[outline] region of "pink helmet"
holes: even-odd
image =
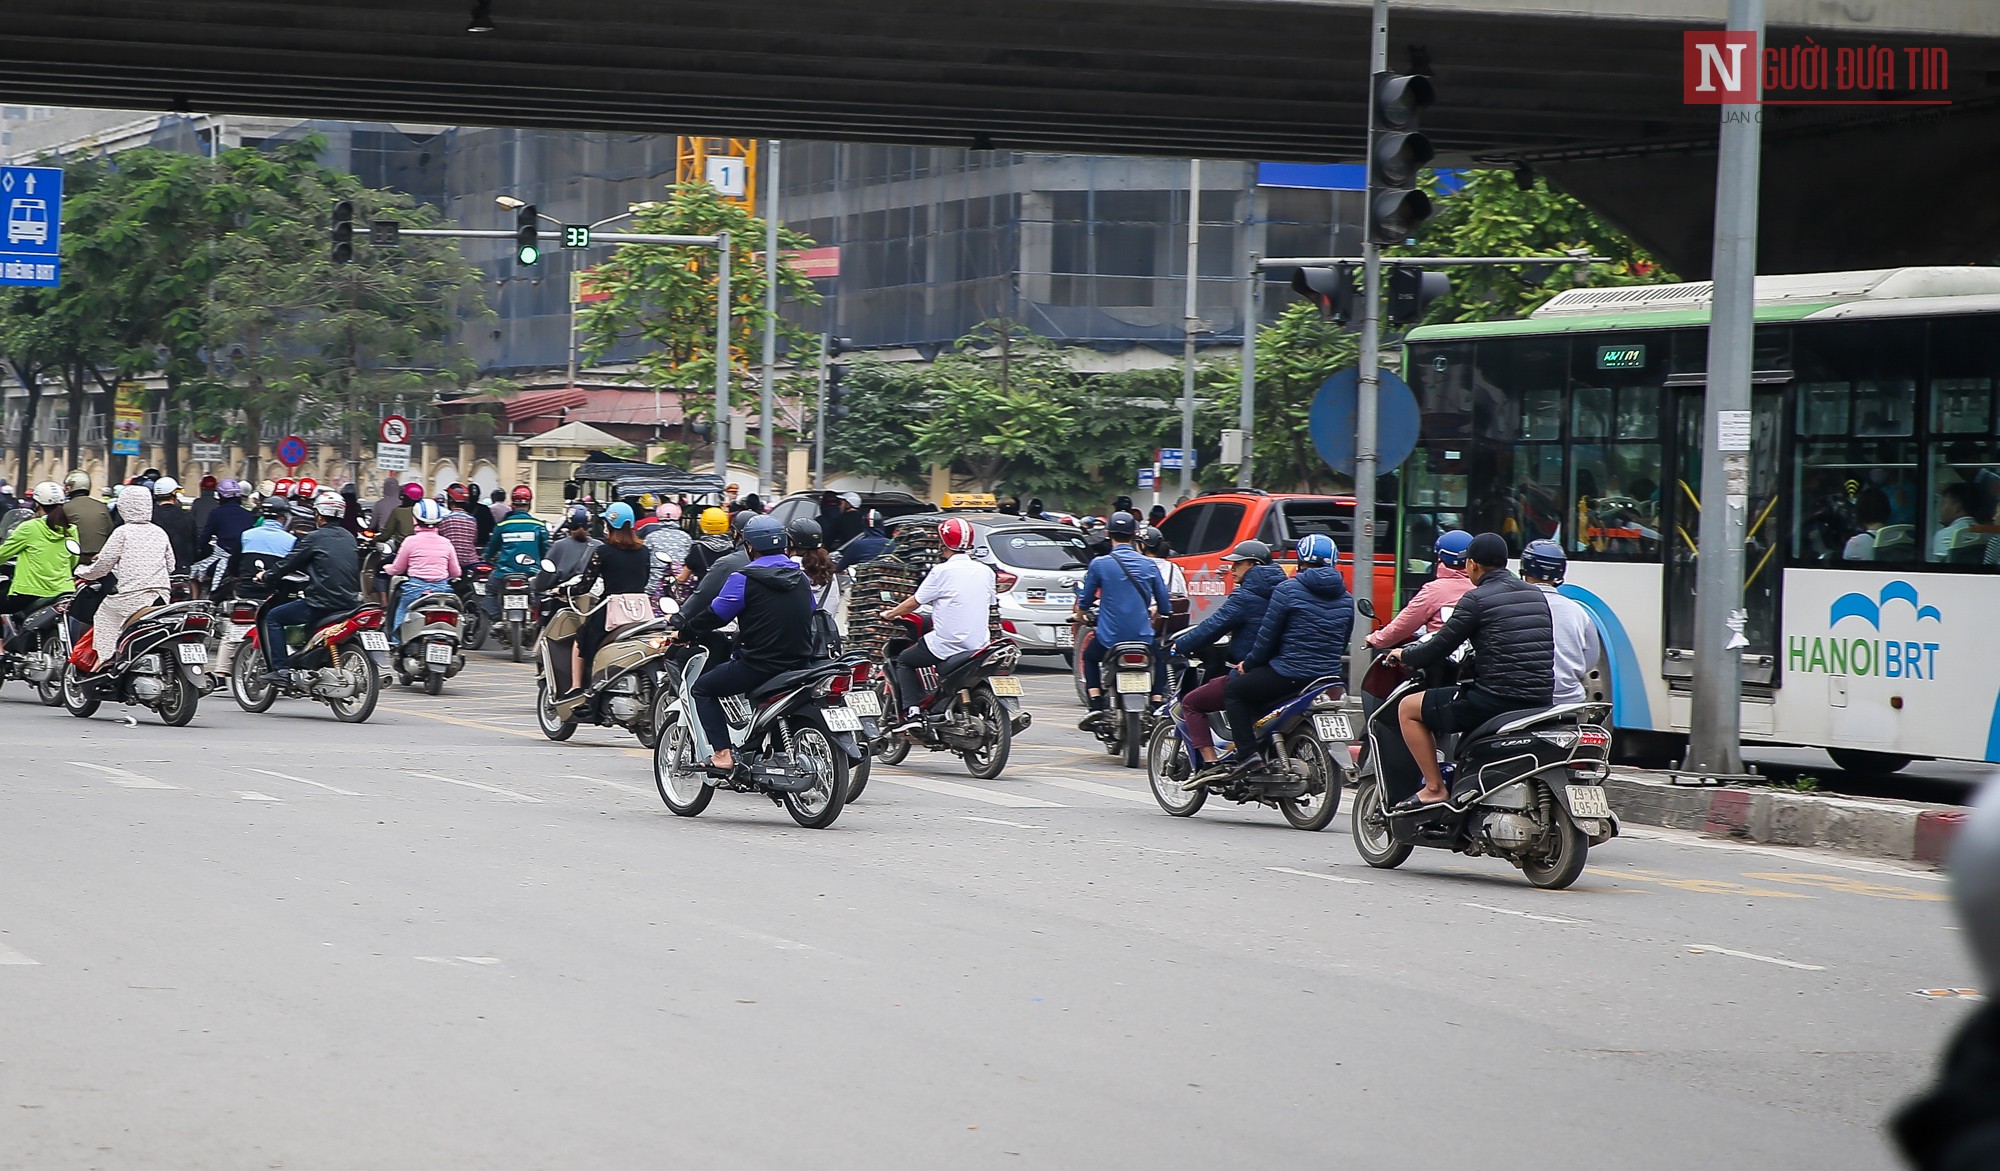
[[[654,514],[661,520],[678,520],[682,518],[682,509],[678,504],[670,502],[658,505]]]
[[[421,484],[414,482],[404,483],[400,491],[402,498],[407,501],[414,502],[424,498],[424,490]]]

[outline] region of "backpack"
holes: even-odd
[[[812,658],[816,661],[830,659],[837,655],[841,648],[841,638],[834,616],[823,607],[834,585],[830,580],[828,584],[819,594],[809,621],[809,647]]]

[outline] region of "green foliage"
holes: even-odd
[[[658,449],[651,459],[652,463],[668,465],[685,469],[690,466],[692,458],[691,448],[687,444],[676,442],[667,442],[656,445]]]
[[[849,413],[844,419],[828,421],[825,455],[828,467],[910,483],[922,481],[925,463],[915,455],[913,431],[918,411],[930,389],[922,371],[910,371],[866,356],[850,366],[843,381]]]

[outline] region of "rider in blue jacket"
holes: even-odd
[[[1164,578],[1149,559],[1134,547],[1139,525],[1129,512],[1113,515],[1107,526],[1112,551],[1091,561],[1075,603],[1079,615],[1095,606],[1097,613],[1093,642],[1082,653],[1089,712],[1079,726],[1085,731],[1093,730],[1109,706],[1102,692],[1102,661],[1110,648],[1122,642],[1154,643],[1154,615],[1167,613],[1171,604]]]
[[[1264,542],[1246,539],[1221,559],[1236,571],[1235,583],[1225,601],[1199,625],[1181,634],[1174,642],[1175,654],[1190,656],[1227,638],[1231,657],[1240,659],[1254,643],[1273,592],[1289,580],[1283,569],[1272,564],[1272,550]],[[1183,788],[1193,789],[1224,774],[1227,770],[1215,771],[1218,759],[1208,717],[1224,708],[1224,692],[1231,675],[1225,672],[1180,696],[1181,724],[1197,757],[1193,763],[1197,773]]]
[[[1241,768],[1254,760],[1255,723],[1272,705],[1296,694],[1318,678],[1342,679],[1345,655],[1353,621],[1353,599],[1336,565],[1337,549],[1330,535],[1310,534],[1297,543],[1298,574],[1274,590],[1254,642],[1241,657],[1242,670],[1225,687],[1224,704]]]

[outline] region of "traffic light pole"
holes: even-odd
[[[731,283],[731,253],[728,231],[717,233],[718,285],[716,328],[715,383],[716,399],[714,425],[715,451],[715,474],[726,483],[730,443],[729,384],[731,357],[729,342]]]
[[[1363,291],[1360,323],[1356,419],[1354,512],[1352,547],[1352,589],[1358,598],[1373,597],[1376,494],[1378,477],[1379,325],[1381,314],[1381,252],[1373,237],[1373,212],[1370,208],[1364,218]],[[1366,191],[1372,195],[1376,162],[1374,139],[1376,88],[1372,79],[1388,69],[1388,0],[1373,0],[1371,19],[1371,43]],[[1353,623],[1347,677],[1351,691],[1356,691],[1368,667],[1367,623]]]
[[[813,450],[814,474],[814,489],[822,492],[825,488],[824,460],[825,456],[825,436],[827,417],[826,407],[828,354],[830,345],[830,335],[822,333],[820,341],[816,413]]]
[[[1237,487],[1247,489],[1253,484],[1253,459],[1252,454],[1256,380],[1256,336],[1259,323],[1257,309],[1262,280],[1258,256],[1253,250],[1244,287],[1242,305],[1242,341],[1241,346],[1239,428],[1242,434],[1243,452],[1237,478]]]
[[[1757,105],[1722,105],[1717,175],[1711,318],[1709,332],[1696,586],[1689,752],[1673,779],[1699,784],[1741,777],[1741,666],[1744,647],[1744,540],[1749,500],[1749,450],[1751,445],[1754,287],[1761,140]],[[1756,33],[1757,41],[1743,67],[1754,93],[1758,84],[1764,17],[1764,0],[1730,0],[1728,31]]]
[[[765,181],[765,318],[763,334],[759,470],[760,488],[767,496],[773,492],[773,459],[775,394],[774,389],[778,312],[778,279],[780,258],[778,252],[778,209],[780,186],[780,140],[770,140],[767,145],[767,175]]]
[[[1181,406],[1180,473],[1180,491],[1183,499],[1193,496],[1194,397],[1195,393],[1196,335],[1199,322],[1198,292],[1201,186],[1201,161],[1195,158],[1190,163],[1186,273],[1184,304],[1183,386]]]

